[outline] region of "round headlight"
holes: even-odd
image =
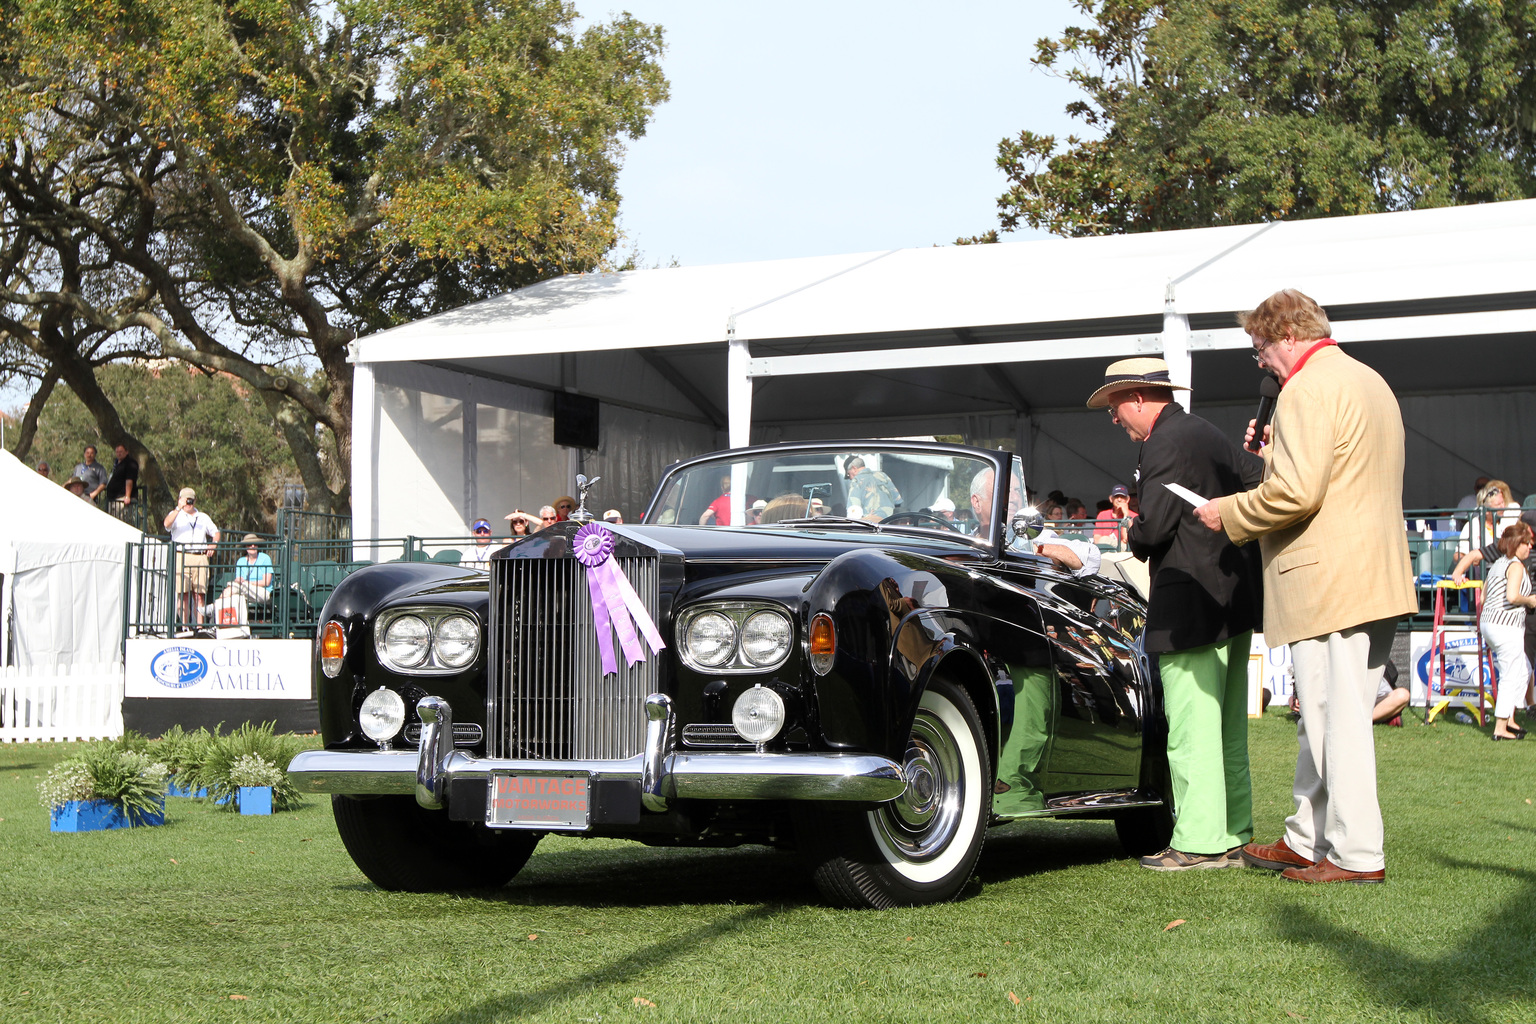
[[[423,619],[414,615],[404,615],[394,620],[387,628],[385,636],[385,657],[399,667],[414,667],[422,664],[428,657],[431,640],[431,630]]]
[[[714,667],[726,664],[734,655],[736,643],[735,626],[729,617],[719,612],[707,612],[696,617],[687,625],[683,642],[686,654],[697,664],[708,667]]]
[[[382,687],[367,695],[359,709],[359,723],[362,730],[370,739],[382,744],[397,735],[405,722],[406,710],[404,700],[395,691]]]
[[[782,727],[785,719],[785,706],[781,697],[774,691],[758,684],[742,694],[736,701],[732,710],[732,725],[742,738],[757,744],[762,744],[776,736]]]
[[[768,667],[780,662],[787,654],[791,645],[793,629],[788,618],[778,611],[764,610],[753,614],[744,621],[742,628],[741,650],[746,660],[756,667]]]
[[[474,621],[464,615],[451,615],[438,622],[433,640],[433,650],[437,661],[447,667],[460,668],[470,664],[476,656],[479,643],[479,629]]]

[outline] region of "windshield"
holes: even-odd
[[[827,526],[862,523],[909,527],[988,538],[993,510],[994,462],[960,452],[903,449],[876,443],[855,448],[765,450],[743,452],[682,467],[668,477],[646,518],[647,524],[769,527],[825,518]]]

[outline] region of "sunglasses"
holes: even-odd
[[[492,531],[488,528],[478,528],[474,530],[474,533],[479,534],[490,534]]]
[[[542,521],[547,522],[552,522],[557,520],[557,516],[545,516],[541,517]]]

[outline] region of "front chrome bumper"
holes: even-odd
[[[495,773],[550,775],[588,774],[593,780],[638,781],[646,809],[664,811],[671,799],[749,800],[766,799],[884,802],[900,796],[907,786],[899,763],[874,754],[746,752],[678,753],[673,749],[674,723],[670,699],[655,693],[645,701],[648,724],[644,753],[626,760],[564,761],[478,758],[452,748],[452,711],[440,697],[425,697],[417,705],[423,725],[418,751],[303,751],[293,759],[287,773],[300,792],[343,794],[414,794],[422,807],[441,808],[449,782],[455,779],[488,779]]]

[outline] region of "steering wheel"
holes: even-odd
[[[897,525],[926,526],[935,525],[943,529],[953,532],[962,532],[957,524],[939,515],[920,511],[902,511],[880,520],[880,525]]]

